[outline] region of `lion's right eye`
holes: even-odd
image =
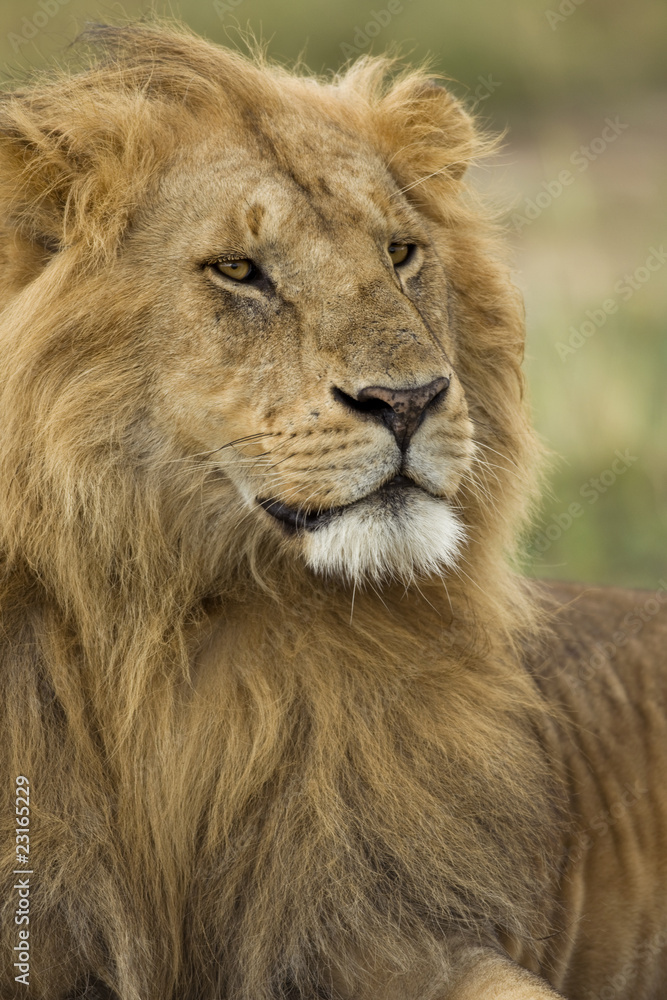
[[[220,273],[228,277],[238,281],[244,281],[255,276],[256,272],[255,266],[250,260],[246,259],[228,260],[230,259],[221,259],[213,262],[212,266]]]
[[[388,252],[395,268],[406,262],[410,259],[414,250],[414,245],[405,243],[393,242],[388,246]]]

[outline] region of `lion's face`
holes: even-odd
[[[170,318],[161,329],[162,349],[154,416],[180,455],[204,458],[231,484],[226,501],[242,526],[261,521],[278,533],[318,571],[341,573],[353,578],[440,570],[454,560],[464,532],[450,504],[468,467],[473,447],[465,397],[455,368],[455,350],[446,310],[447,278],[426,224],[401,193],[379,156],[350,134],[342,144],[339,129],[325,123],[292,132],[289,142],[277,134],[232,146],[223,134],[187,153],[162,182],[157,204],[141,216],[126,259],[130,269],[142,273],[153,260],[160,284],[158,309]]]
[[[6,203],[7,268],[0,269],[0,286],[12,306],[5,325],[15,359],[6,404],[16,428],[7,427],[7,464],[25,471],[16,496],[35,496],[34,512],[12,498],[6,510],[25,511],[25,527],[67,497],[68,532],[103,508],[109,544],[108,573],[156,527],[168,553],[189,551],[194,573],[212,582],[246,556],[260,571],[267,552],[352,581],[440,574],[461,561],[510,548],[527,491],[521,473],[533,442],[521,403],[522,316],[484,215],[466,195],[460,178],[479,141],[468,116],[450,95],[418,72],[388,83],[384,61],[362,61],[338,81],[323,83],[269,71],[203,43],[189,52],[187,66],[167,47],[162,61],[129,50],[123,76],[104,66],[27,105],[21,94],[7,103],[0,161],[0,192]],[[22,447],[34,457],[26,467]]]

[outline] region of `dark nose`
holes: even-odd
[[[400,449],[404,451],[407,447],[411,438],[425,417],[427,410],[437,404],[444,396],[450,384],[450,378],[440,377],[429,383],[415,388],[401,389],[379,386],[370,386],[361,389],[355,398],[334,387],[333,394],[344,405],[358,413],[370,416],[383,424],[391,430]]]

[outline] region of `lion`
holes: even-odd
[[[659,1000],[667,987],[667,809],[663,590],[653,597],[531,583],[517,572],[515,554],[538,493],[539,452],[522,395],[523,308],[506,263],[497,226],[469,187],[465,168],[490,145],[441,80],[383,57],[361,58],[336,77],[320,80],[218,47],[176,26],[142,24],[89,30],[89,60],[74,73],[59,71],[2,96],[0,110],[3,380],[0,393],[1,705],[3,898],[1,996],[53,1000],[592,1000]]]

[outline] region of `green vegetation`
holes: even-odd
[[[482,0],[443,4],[436,0],[338,0],[293,0],[287,5],[263,0],[176,0],[171,9],[199,32],[226,44],[241,45],[245,28],[266,41],[273,57],[289,62],[300,56],[315,71],[334,69],[357,54],[398,45],[411,60],[431,55],[433,68],[450,76],[454,88],[494,131],[508,130],[505,150],[496,162],[477,169],[478,182],[507,207],[508,230],[516,251],[517,279],[526,296],[528,329],[527,370],[536,423],[554,457],[550,492],[529,546],[532,572],[540,575],[656,588],[667,576],[667,343],[665,332],[667,273],[667,141],[665,107],[667,76],[664,43],[667,13],[663,0],[640,0],[635,6],[613,0],[511,0],[499,6]],[[85,21],[139,16],[147,5],[128,0],[122,5],[94,0],[4,0],[0,14],[0,63],[8,80],[59,57]]]

